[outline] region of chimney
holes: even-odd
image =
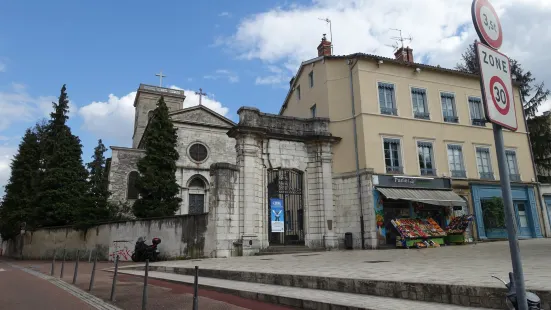
[[[318,46],[317,48],[318,52],[318,57],[321,56],[330,56],[332,55],[331,46],[331,42],[326,39],[326,34],[323,34],[323,36],[321,42]]]
[[[394,54],[396,59],[402,61],[407,62],[414,63],[413,55],[413,51],[409,46],[405,48],[404,47],[400,47]]]

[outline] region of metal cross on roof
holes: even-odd
[[[199,95],[199,105],[202,105],[202,98],[203,96],[207,96],[207,95],[205,92],[204,94],[202,88],[199,88],[199,89],[198,93],[196,90],[195,94],[198,95]]]
[[[156,77],[157,75],[160,79],[160,82],[159,86],[162,87],[162,81],[163,77],[167,77],[166,76],[165,74],[164,76],[161,69],[160,73],[156,74]]]

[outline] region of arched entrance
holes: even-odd
[[[270,244],[284,244],[303,245],[305,233],[304,226],[304,211],[303,188],[303,172],[292,169],[270,169],[268,172],[268,210],[269,238]],[[272,198],[279,199],[283,207],[283,216],[282,218],[279,210],[272,212]],[[272,227],[272,220],[280,221],[283,217],[283,230],[279,224],[277,229]]]

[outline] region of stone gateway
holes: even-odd
[[[140,141],[147,128],[150,115],[160,96],[164,96],[178,134],[178,150],[180,157],[177,163],[177,179],[181,189],[180,194],[182,201],[178,215],[207,214],[208,221],[205,236],[205,255],[212,257],[227,257],[253,254],[272,245],[303,245],[311,248],[330,249],[339,247],[339,238],[336,233],[335,209],[333,199],[332,158],[332,146],[341,140],[329,133],[329,120],[324,118],[313,118],[305,119],[262,113],[256,108],[241,107],[238,112],[239,120],[237,124],[202,105],[183,108],[185,96],[183,91],[141,84],[134,103],[136,115],[132,148],[111,146],[112,156],[109,173],[110,187],[113,201],[130,206],[139,196],[134,186],[137,175],[137,162],[145,154]],[[283,221],[283,232],[271,229],[270,198],[280,199],[284,209],[278,215]]]

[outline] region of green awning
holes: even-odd
[[[385,188],[379,187],[376,189],[386,197],[385,198],[398,200],[399,199],[420,202],[434,205],[445,206],[466,206],[466,201],[454,192],[450,190],[440,190],[420,189],[398,188]]]

